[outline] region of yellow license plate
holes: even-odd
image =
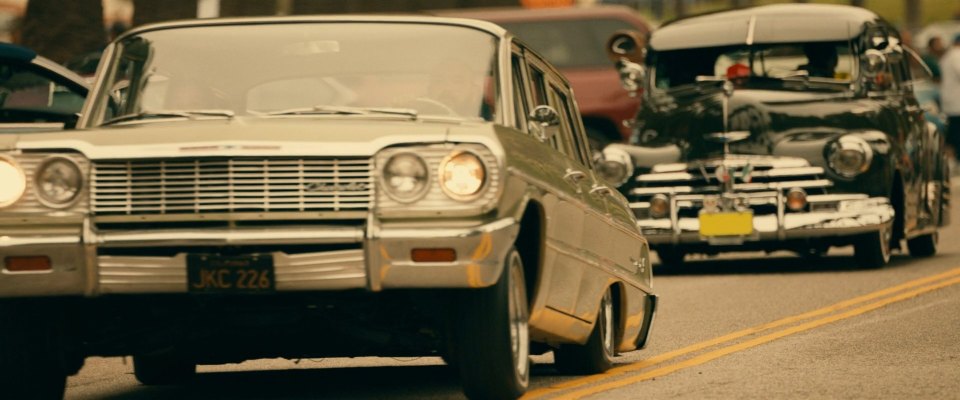
[[[700,231],[700,235],[709,237],[716,236],[746,236],[753,233],[753,215],[751,211],[745,211],[742,212],[703,213],[699,215]]]

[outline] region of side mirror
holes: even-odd
[[[872,49],[867,49],[861,57],[861,61],[863,69],[863,75],[868,78],[874,78],[881,73],[882,73],[886,66],[887,62],[886,56],[880,50]]]
[[[646,76],[646,72],[643,64],[646,54],[646,41],[644,36],[640,33],[636,31],[626,30],[621,30],[616,32],[608,39],[606,48],[608,57],[614,62],[619,72],[622,86],[633,95],[642,87],[642,83]]]
[[[641,65],[644,61],[646,50],[646,41],[644,35],[639,32],[630,30],[618,30],[607,40],[606,49],[608,56],[612,61],[617,62],[624,59]]]
[[[546,141],[556,134],[560,119],[558,112],[548,105],[539,105],[532,110],[528,116],[531,123],[532,130],[537,136],[539,140]]]

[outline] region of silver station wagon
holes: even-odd
[[[196,366],[271,357],[439,356],[459,371],[466,395],[475,398],[514,398],[523,394],[529,383],[530,355],[554,351],[557,368],[564,373],[591,373],[609,369],[613,355],[644,347],[655,310],[648,247],[623,196],[594,171],[581,119],[568,83],[549,65],[496,25],[477,21],[420,17],[314,17],[191,21],[139,27],[108,46],[76,131],[0,137],[0,258],[4,262],[0,282],[0,382],[6,390],[62,396],[65,377],[80,370],[85,357],[133,355],[136,379],[147,385],[183,382],[195,374]]]

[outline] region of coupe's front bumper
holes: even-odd
[[[807,239],[848,236],[878,231],[884,226],[892,223],[895,211],[887,198],[853,194],[808,196],[808,209],[798,212],[788,211],[781,198],[775,196],[771,200],[777,207],[775,213],[753,215],[753,233],[749,235],[708,237],[700,234],[700,221],[698,217],[684,217],[680,211],[685,205],[696,206],[704,196],[691,195],[671,196],[671,215],[666,218],[638,218],[638,225],[651,245],[682,244],[736,245],[749,242],[772,242],[796,239]],[[634,208],[643,208],[644,204],[635,204]]]
[[[38,272],[12,272],[0,265],[0,297],[67,296],[96,296],[115,293],[141,294],[164,293],[184,293],[188,292],[187,255],[194,249],[228,248],[237,249],[301,246],[312,250],[293,252],[272,249],[276,292],[323,290],[363,289],[377,292],[386,288],[462,288],[491,286],[499,278],[503,261],[519,230],[519,223],[511,218],[476,224],[466,223],[451,227],[385,224],[371,218],[364,226],[325,226],[205,229],[169,229],[96,231],[89,220],[64,226],[45,225],[26,229],[7,229],[0,237],[0,261],[17,256],[44,256],[49,258],[52,269]],[[457,257],[451,262],[416,262],[411,259],[412,249],[453,249]]]

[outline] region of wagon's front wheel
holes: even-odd
[[[562,373],[567,374],[593,374],[603,372],[611,368],[616,349],[615,342],[615,327],[614,308],[611,293],[608,288],[602,299],[597,319],[593,330],[586,343],[582,345],[570,344],[565,344],[554,351],[556,368]]]
[[[456,331],[457,359],[464,392],[470,399],[510,399],[519,397],[525,392],[529,382],[530,366],[529,358],[530,346],[528,324],[529,316],[522,260],[514,248],[507,257],[505,267],[498,282],[493,287],[465,291],[461,298],[461,311]]]
[[[3,304],[0,308],[0,389],[0,398],[21,399],[62,399],[65,392],[67,373],[63,363],[63,350],[58,344],[57,331],[49,322],[38,318],[31,314],[28,307],[21,307],[23,310]]]

